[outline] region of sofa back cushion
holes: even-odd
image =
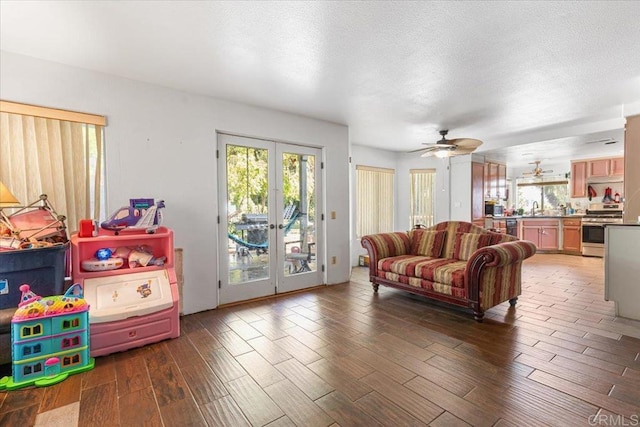
[[[475,251],[492,243],[493,235],[482,233],[468,233],[458,232],[455,236],[454,251],[453,258],[465,261],[467,261]]]
[[[437,224],[431,228],[439,231],[443,230],[446,231],[446,237],[440,257],[450,259],[454,258],[454,250],[456,235],[459,232],[469,233],[470,232],[481,232],[484,230],[470,223],[459,221],[448,221]]]
[[[438,231],[421,229],[415,229],[410,231],[411,247],[411,254],[425,256],[435,258],[439,258],[441,255],[442,249],[445,239],[446,231],[442,230]]]
[[[379,233],[362,237],[363,242],[366,240],[370,242],[376,252],[378,259],[403,255],[410,254],[411,246],[408,232],[390,232],[388,233]]]

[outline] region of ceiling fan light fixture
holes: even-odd
[[[446,158],[450,156],[451,150],[439,150],[435,152],[434,156],[438,158]]]

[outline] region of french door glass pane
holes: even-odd
[[[284,276],[316,271],[317,266],[315,254],[316,231],[314,225],[316,220],[315,177],[316,158],[312,155],[288,153],[283,153],[282,160],[283,175],[282,190],[284,209],[283,213],[284,249]]]
[[[230,285],[268,278],[269,274],[268,191],[268,150],[257,148],[233,145],[227,145],[226,157],[227,165],[228,251],[229,263],[228,280]]]

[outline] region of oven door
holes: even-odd
[[[604,245],[604,225],[600,223],[594,223],[582,222],[582,244],[597,244]]]
[[[604,226],[600,223],[596,223],[582,222],[582,256],[604,257]]]

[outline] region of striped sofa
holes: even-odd
[[[406,232],[380,233],[363,237],[360,244],[368,250],[370,279],[375,293],[380,284],[400,289],[458,306],[471,309],[477,322],[482,320],[486,310],[508,300],[513,307],[521,291],[521,268],[523,260],[535,254],[536,248],[532,242],[519,240],[513,236],[492,232],[467,222],[457,221],[447,221],[425,229],[416,229]]]

